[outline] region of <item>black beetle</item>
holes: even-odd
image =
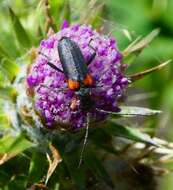
[[[87,66],[92,62],[96,55],[96,54],[95,50],[94,52],[89,60],[86,62],[82,53],[78,45],[68,37],[62,37],[58,43],[58,51],[60,60],[63,70],[63,71],[57,67],[52,63],[49,60],[47,64],[59,72],[64,73],[67,79],[68,87],[71,90],[75,91],[75,93],[79,99],[82,111],[86,112],[87,115],[86,132],[85,136],[82,150],[79,165],[80,166],[82,159],[83,152],[85,147],[88,135],[89,122],[90,114],[89,115],[90,110],[95,106],[94,102],[91,98],[91,90],[94,86],[94,81],[92,75],[90,74]],[[71,108],[75,109],[75,101],[72,101]],[[93,50],[95,49],[90,46]],[[49,59],[48,57],[44,55],[46,57]]]
[[[75,91],[75,93],[79,99],[80,101],[80,108],[85,112],[87,112],[94,108],[94,102],[91,98],[90,93],[91,95],[91,88],[95,88],[94,83],[94,81],[92,75],[90,74],[87,66],[92,62],[96,55],[94,48],[90,46],[94,51],[94,52],[88,61],[86,62],[82,53],[78,45],[68,37],[62,37],[58,43],[58,51],[60,59],[60,60],[63,70],[59,69],[59,68],[49,61],[49,57],[48,57],[40,52],[39,53],[46,57],[48,59],[48,65],[59,72],[63,73],[66,77],[68,86],[68,89]],[[70,108],[75,109],[75,99],[74,99]]]
[[[88,112],[89,110],[93,108],[94,103],[91,98],[90,93],[90,89],[95,86],[94,85],[93,77],[92,76],[89,72],[87,66],[92,62],[96,55],[95,51],[87,63],[78,45],[68,37],[64,37],[59,41],[58,46],[58,51],[63,70],[64,73],[67,79],[68,87],[70,90],[74,90],[78,97],[79,97],[81,104],[81,109],[84,111]]]

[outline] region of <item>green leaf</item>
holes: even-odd
[[[95,28],[101,28],[104,24],[103,25],[103,20],[102,20],[98,18],[102,18],[106,15],[103,14],[106,14],[105,11],[106,13],[105,8],[105,4],[103,3],[98,4],[95,8],[94,8],[90,14],[91,15],[90,18],[88,18],[86,22],[90,24]]]
[[[101,19],[99,21],[99,17],[103,15],[102,14],[104,10],[104,5],[106,4],[102,3],[98,3],[98,1],[96,0],[94,1],[89,1],[89,3],[87,3],[85,2],[83,9],[84,7],[84,11],[81,12],[80,17],[80,22],[79,20],[80,23],[93,24],[91,25],[95,24],[95,23],[100,21]]]
[[[0,57],[5,57],[9,58],[10,57],[8,53],[3,47],[0,43]]]
[[[79,157],[77,157],[77,151],[74,151],[74,152],[70,154],[65,154],[67,155],[63,157],[63,161],[65,161],[65,165],[66,164],[71,177],[75,184],[78,188],[78,189],[83,190],[85,189],[85,184],[86,178],[84,169],[82,167],[78,168],[77,165],[78,167]]]
[[[149,42],[150,44],[152,40],[159,34],[160,30],[161,29],[157,29],[153,30],[150,34],[143,38],[139,41],[140,38],[138,38],[127,47],[123,52],[123,54],[125,57],[132,53],[140,52],[143,49],[148,45],[149,45]]]
[[[54,190],[59,190],[60,188],[60,184],[58,182],[55,186]]]
[[[33,146],[33,143],[28,140],[22,135],[18,136],[15,136],[17,137],[11,136],[4,136],[4,137],[0,139],[0,153],[3,154],[3,153],[14,154],[16,155]]]
[[[71,18],[71,13],[70,4],[69,0],[68,0],[64,2],[64,7],[63,5],[64,9],[63,7],[63,12],[62,16],[63,20],[67,20],[69,23]]]
[[[36,183],[40,181],[44,175],[46,171],[45,170],[47,164],[45,155],[38,152],[33,152],[32,157],[30,163],[29,171],[28,176],[28,180],[31,184]]]
[[[44,15],[43,10],[43,6],[42,8],[43,1],[40,1],[37,6],[36,8],[35,15],[38,25],[38,30],[37,28],[38,32],[38,35],[40,40],[46,35],[44,31],[45,23]]]
[[[30,48],[31,46],[30,40],[28,35],[21,23],[19,19],[16,14],[15,14],[11,8],[9,8],[9,12],[12,23],[13,29],[14,29],[15,35],[18,41],[21,46],[21,47],[26,48]]]
[[[147,108],[140,107],[130,106],[120,106],[121,111],[119,112],[115,112],[104,110],[99,109],[97,110],[104,113],[108,113],[118,116],[127,116],[125,117],[129,116],[127,117],[136,116],[148,116],[155,115],[160,113],[162,112],[158,110],[154,110]]]
[[[127,115],[125,116],[132,115],[146,116],[155,115],[161,113],[161,111],[159,110],[155,110],[147,108],[140,107],[130,106],[120,106],[121,111],[117,113],[121,115]]]
[[[121,137],[125,138],[139,142],[142,142],[150,145],[157,146],[158,146],[155,141],[151,139],[149,135],[141,132],[137,129],[125,126],[120,125],[114,122],[114,120],[110,120],[112,121],[109,121],[107,126],[105,127],[105,131],[112,135],[119,137]]]
[[[65,4],[64,6],[65,1],[63,0],[59,0],[57,1],[53,0],[49,0],[50,7],[50,11],[53,18],[56,22],[56,31],[58,30],[61,25],[63,21],[62,19],[64,19],[64,16],[62,16],[66,14],[64,14]],[[68,19],[68,15],[66,15],[67,17]],[[66,2],[69,3],[69,2],[70,1]]]
[[[111,187],[112,187],[113,189],[114,185],[111,179],[111,178],[104,167],[102,163],[93,152],[89,151],[89,153],[88,151],[86,155],[85,153],[85,162],[89,168],[90,168],[94,175],[101,179],[102,180]]]
[[[89,138],[93,141],[93,144],[97,147],[102,149],[107,152],[114,154],[117,154],[118,152],[114,147],[112,144],[112,136],[109,134],[104,132],[106,131],[101,128],[98,130],[94,130],[93,133],[89,134]]]
[[[19,49],[16,45],[16,40],[15,40],[13,35],[12,34],[12,28],[10,25],[10,28],[7,34],[7,32],[3,32],[2,31],[3,35],[0,35],[0,39],[1,49],[0,57],[11,58],[15,58],[15,59],[19,57],[21,54],[20,50],[21,50],[21,48]]]
[[[5,99],[14,99],[16,95],[16,91],[15,88],[11,87],[12,86],[2,87],[0,85],[0,98]]]
[[[19,71],[19,66],[13,61],[9,59],[3,58],[2,58],[0,63],[0,67],[2,70],[2,71],[7,77],[11,82],[18,73]]]
[[[2,130],[2,131],[7,128],[11,127],[9,118],[7,114],[5,113],[0,113],[0,130]]]
[[[154,72],[162,69],[166,66],[171,62],[173,61],[171,60],[167,60],[169,61],[166,61],[156,66],[141,72],[136,73],[129,76],[127,76],[131,82],[134,82],[150,74]]]

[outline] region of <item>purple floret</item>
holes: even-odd
[[[122,96],[124,89],[128,86],[128,81],[122,72],[120,63],[122,56],[118,50],[117,47],[116,41],[93,30],[91,26],[77,24],[72,26],[68,26],[68,23],[64,23],[61,30],[47,39],[42,40],[39,50],[44,56],[40,54],[35,61],[32,66],[30,73],[27,78],[28,87],[34,90],[35,107],[45,120],[48,127],[50,127],[56,123],[64,124],[72,127],[72,129],[78,129],[86,126],[86,113],[81,109],[79,100],[75,112],[70,106],[72,102],[76,97],[75,93],[67,88],[67,80],[63,74],[53,69],[47,64],[48,60],[53,63],[59,68],[62,69],[57,48],[58,41],[65,36],[70,38],[78,44],[87,63],[94,52],[93,47],[96,52],[96,56],[92,63],[88,67],[89,71],[93,77],[96,85],[101,87],[91,89],[91,97],[95,102],[95,107],[91,111],[92,121],[100,121],[106,118],[107,114],[99,112],[95,109],[96,107],[100,109],[112,111],[119,111],[117,103],[118,99]]]

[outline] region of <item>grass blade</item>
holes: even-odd
[[[9,8],[9,12],[12,23],[13,29],[14,29],[15,35],[18,41],[21,46],[21,47],[26,48],[30,48],[31,46],[30,40],[28,35],[21,23],[19,19],[16,14],[15,14],[11,8]]]
[[[151,145],[156,146],[158,146],[156,142],[155,141],[151,139],[149,135],[141,132],[137,129],[121,125],[118,124],[113,121],[115,120],[111,120],[108,124],[109,125],[105,127],[105,131],[109,133],[110,134],[114,135],[114,136],[126,138],[134,141],[141,142]]]
[[[0,67],[2,70],[2,71],[7,77],[11,82],[18,73],[19,71],[19,66],[13,61],[9,59],[3,58],[0,60]]]
[[[86,155],[85,157],[85,161],[88,167],[90,168],[94,175],[102,180],[111,187],[112,187],[113,189],[114,185],[111,179],[111,178],[105,169],[102,163],[93,152],[89,151]]]

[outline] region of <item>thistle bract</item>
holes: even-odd
[[[67,79],[64,74],[57,71],[50,67],[47,63],[50,62],[60,69],[63,69],[59,58],[57,46],[59,41],[62,37],[67,37],[77,43],[81,50],[86,62],[90,59],[94,51],[96,52],[96,57],[88,67],[89,71],[93,77],[96,88],[91,88],[91,97],[95,103],[94,107],[91,111],[92,121],[95,122],[105,120],[108,114],[99,112],[96,108],[111,111],[119,112],[118,104],[118,100],[122,95],[124,90],[128,83],[127,79],[121,71],[121,64],[120,62],[122,57],[119,51],[118,52],[116,41],[113,39],[103,35],[92,29],[91,26],[78,24],[69,26],[66,23],[58,33],[51,35],[48,39],[42,40],[39,49],[40,53],[32,65],[27,78],[28,87],[33,90],[34,102],[36,111],[45,119],[46,126],[50,128],[57,123],[71,126],[74,129],[78,129],[86,125],[86,114],[79,104],[81,104],[80,100],[76,100],[76,106],[75,110],[71,109],[71,105],[76,96],[75,92],[67,88]]]

